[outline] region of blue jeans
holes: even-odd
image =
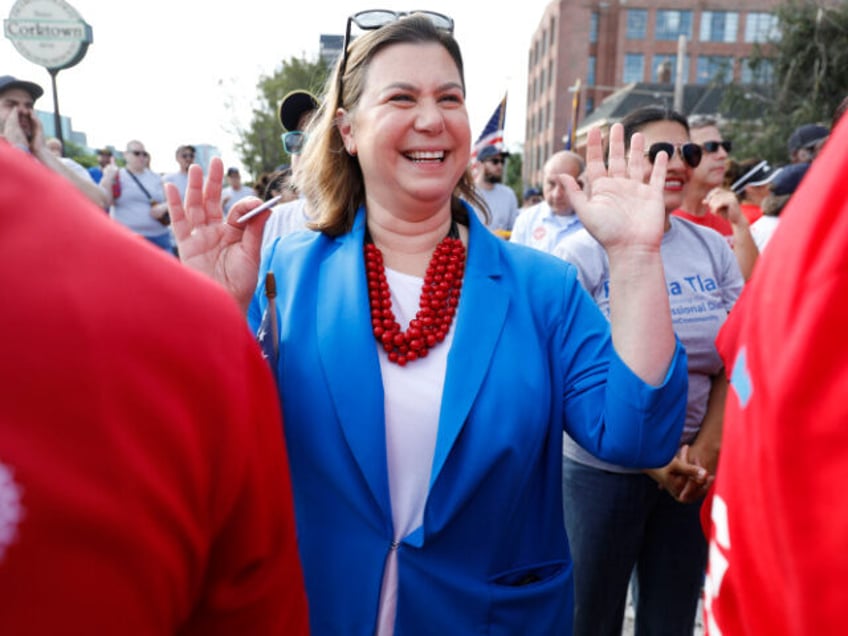
[[[677,503],[667,492],[658,489],[657,483],[647,475],[613,473],[588,466],[563,458],[563,485],[565,522],[574,565],[575,605],[574,636],[620,636],[628,585],[634,566],[639,590],[636,611],[636,636],[691,636],[706,565],[707,546],[699,520],[700,501],[690,504]]]
[[[146,239],[155,245],[169,252],[173,252],[173,246],[171,238],[170,232],[167,233],[153,236],[144,236],[145,240]]]

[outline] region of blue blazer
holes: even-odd
[[[363,256],[365,213],[360,209],[351,233],[335,238],[307,231],[279,241],[264,257],[259,281],[269,268],[276,274],[280,348],[277,368],[295,500],[299,544],[306,582],[313,633],[372,636],[375,628],[383,569],[389,550],[398,550],[399,576],[396,634],[570,634],[572,617],[572,569],[563,523],[561,488],[562,429],[590,451],[613,463],[637,467],[665,465],[675,452],[684,419],[687,387],[686,356],[679,344],[663,386],[649,387],[633,375],[612,350],[608,322],[579,284],[571,265],[540,252],[508,243],[490,233],[471,211],[467,265],[447,368],[428,497],[422,526],[394,547],[388,482],[383,393],[376,341],[372,335]],[[250,314],[254,328],[267,302],[260,284]]]

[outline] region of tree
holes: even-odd
[[[285,95],[293,90],[307,90],[317,95],[321,94],[330,69],[323,60],[310,61],[305,58],[292,57],[286,61],[270,76],[261,76],[257,84],[259,103],[253,110],[252,119],[247,129],[237,131],[240,138],[236,145],[242,164],[254,175],[272,171],[277,166],[284,163],[290,163],[290,158],[283,149],[280,137],[282,130],[278,115],[279,105]]]
[[[506,164],[505,177],[505,184],[514,190],[519,201],[522,202],[523,191],[522,170],[523,158],[521,153],[511,153],[509,159]]]
[[[835,3],[831,6],[822,6],[807,2],[790,2],[776,9],[779,36],[769,44],[756,50],[750,60],[752,71],[773,69],[773,80],[761,92],[738,87],[728,91],[728,99],[733,103],[735,112],[747,108],[755,119],[733,123],[728,131],[736,143],[738,156],[759,156],[775,163],[784,163],[788,160],[786,142],[796,126],[807,123],[830,125],[835,109],[848,93],[848,3]]]

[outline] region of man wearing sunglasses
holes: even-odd
[[[291,187],[296,189],[296,180],[301,154],[307,141],[306,129],[319,106],[317,98],[310,92],[303,90],[296,90],[287,94],[280,103],[279,119],[284,131],[281,137],[283,148],[290,158],[291,178]],[[310,219],[306,211],[306,199],[300,194],[294,201],[288,201],[275,206],[264,228],[262,247],[263,251],[276,239],[306,228]]]
[[[195,147],[191,145],[181,145],[176,149],[175,157],[179,166],[179,171],[167,175],[162,179],[166,183],[173,183],[178,189],[180,193],[180,198],[184,199],[188,181],[188,170],[190,165],[194,163],[196,152]]]
[[[127,145],[124,154],[126,165],[123,169],[111,164],[105,168],[101,185],[108,197],[111,208],[111,215],[115,220],[159,247],[168,251],[173,249],[171,237],[168,227],[170,220],[161,177],[148,168],[149,154],[140,140],[130,140]]]
[[[732,149],[732,142],[723,138],[715,118],[704,116],[696,116],[689,119],[691,141],[702,149],[701,160],[693,169],[685,193],[682,205],[674,214],[699,225],[712,228],[726,237],[735,255],[744,279],[748,281],[758,256],[758,251],[751,235],[748,220],[742,212],[735,195],[728,190],[719,190],[723,185],[729,154]],[[705,202],[710,194],[709,205]]]
[[[489,145],[482,148],[477,155],[477,161],[479,165],[475,180],[475,184],[478,196],[485,202],[488,208],[489,218],[486,224],[492,231],[498,230],[510,232],[518,215],[518,203],[514,190],[502,184],[505,165],[509,153],[495,145]]]

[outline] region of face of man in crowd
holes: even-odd
[[[182,172],[187,172],[189,167],[194,161],[195,155],[194,151],[190,148],[181,148],[177,153],[177,160],[179,165]]]
[[[32,140],[34,128],[31,119],[34,115],[33,111],[34,101],[31,95],[25,90],[18,88],[9,88],[0,95],[0,134],[5,128],[8,117],[12,114],[13,109],[17,108],[20,125],[24,132],[28,140]]]
[[[692,172],[692,179],[710,188],[721,186],[723,182],[728,154],[723,147],[719,146],[714,152],[703,151],[701,162]],[[691,141],[703,147],[704,142],[721,142],[725,140],[716,126],[706,126],[699,128],[694,128],[690,130]]]
[[[105,153],[100,153],[98,156],[98,163],[102,169],[103,168],[110,164],[112,159],[112,155]]]
[[[128,169],[134,172],[143,172],[147,165],[147,160],[149,156],[143,144],[137,141],[132,141],[127,146],[125,157]]]
[[[237,173],[228,174],[227,179],[230,186],[235,190],[241,189],[241,181],[240,174],[236,172]]]
[[[496,156],[482,162],[483,178],[487,183],[493,184],[502,182],[505,162],[505,157],[501,156]]]
[[[556,154],[549,159],[544,168],[543,175],[543,189],[544,199],[555,214],[564,215],[572,212],[571,204],[561,180],[560,175],[566,173],[577,179],[581,171],[580,163],[573,157],[561,154]]]

